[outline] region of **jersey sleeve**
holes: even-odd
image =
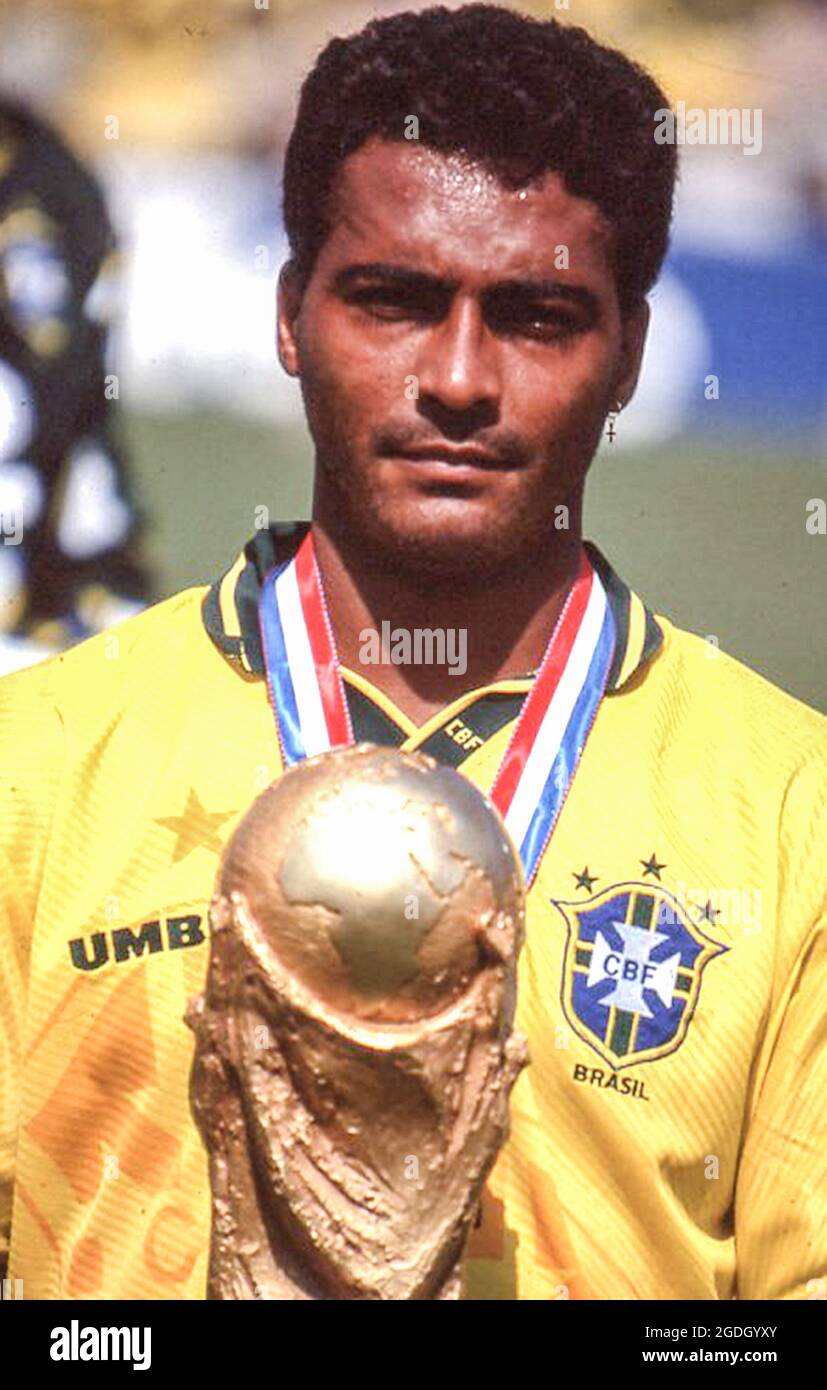
[[[51,823],[59,789],[63,756],[63,722],[37,667],[0,679],[0,1273],[5,1268],[9,1247],[28,988],[30,948]]]
[[[790,789],[786,801],[781,830],[780,936],[794,924],[800,945],[792,961],[785,958],[783,946],[779,953],[779,999],[769,1019],[759,1070],[759,1082],[741,1156],[735,1203],[735,1227],[739,1299],[803,1300],[827,1298],[827,881],[827,759],[820,770],[812,764]]]

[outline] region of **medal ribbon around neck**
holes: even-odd
[[[601,582],[583,548],[578,573],[567,597],[489,793],[520,853],[528,887],[532,882],[567,795],[606,688],[616,642],[614,619]],[[313,545],[309,530],[293,558],[267,573],[260,590],[259,617],[267,685],[285,767],[312,756],[355,741],[347,701]]]

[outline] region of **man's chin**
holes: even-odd
[[[501,517],[496,520],[473,514],[482,511],[469,502],[438,510],[437,514],[426,508],[387,518],[377,514],[369,519],[370,536],[365,536],[366,548],[373,558],[399,577],[415,583],[424,580],[430,584],[446,582],[463,587],[494,579],[517,561],[521,552],[518,538]]]

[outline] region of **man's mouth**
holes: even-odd
[[[495,454],[470,446],[452,446],[437,443],[391,452],[387,456],[404,459],[412,463],[445,471],[460,470],[503,470],[514,466],[512,463]]]

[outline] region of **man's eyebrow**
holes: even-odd
[[[497,282],[485,290],[486,297],[515,295],[530,299],[563,299],[579,304],[585,308],[595,310],[599,307],[599,299],[596,293],[584,286],[551,279],[538,279],[508,279]]]
[[[339,292],[345,292],[357,282],[364,280],[379,280],[413,289],[418,287],[447,294],[455,293],[459,282],[410,268],[382,262],[369,262],[351,265],[339,270],[334,279],[334,288]],[[568,300],[594,311],[599,307],[598,296],[587,287],[553,279],[514,278],[500,280],[485,288],[484,297],[515,295],[527,298]]]
[[[376,262],[354,264],[343,268],[334,276],[334,288],[340,292],[350,289],[354,282],[368,279],[380,280],[410,287],[419,286],[433,290],[440,290],[450,293],[457,289],[457,282],[434,276],[430,273],[392,264]]]

